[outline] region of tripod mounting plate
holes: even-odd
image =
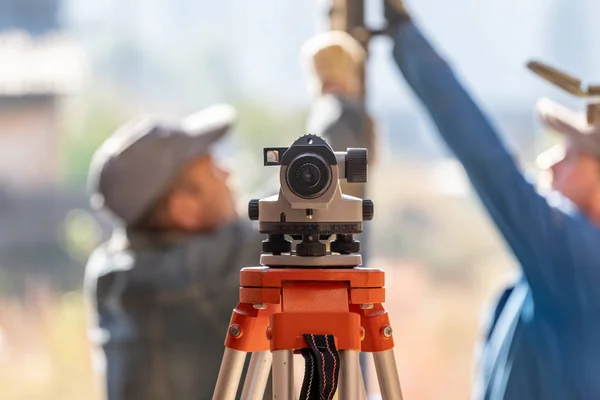
[[[360,254],[339,255],[329,255],[318,257],[302,257],[286,255],[275,255],[263,254],[260,259],[260,263],[265,266],[282,268],[289,267],[318,268],[350,268],[359,266],[362,262],[362,258]]]

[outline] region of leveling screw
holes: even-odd
[[[230,326],[229,331],[230,335],[234,337],[239,337],[241,334],[241,329],[238,324],[234,324]]]
[[[253,308],[256,309],[266,309],[267,307],[267,305],[263,303],[259,303],[257,304],[253,304]]]
[[[374,308],[374,304],[368,303],[370,304],[361,304],[360,307],[362,309],[372,309]]]

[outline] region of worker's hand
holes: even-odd
[[[384,0],[384,16],[389,26],[389,28],[393,31],[400,23],[411,20],[410,15],[404,5],[403,0]]]

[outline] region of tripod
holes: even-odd
[[[334,368],[339,368],[339,382],[333,382],[323,398],[332,400],[336,383],[339,390],[338,395],[340,400],[364,400],[365,396],[359,361],[359,352],[369,352],[373,354],[380,389],[384,400],[403,400],[393,351],[394,343],[388,315],[382,305],[385,295],[383,270],[343,264],[361,257],[348,255],[317,257],[322,262],[329,261],[335,265],[312,268],[251,267],[242,269],[240,275],[240,301],[233,312],[225,343],[225,350],[213,398],[217,400],[235,399],[247,352],[252,353],[242,393],[242,400],[262,400],[269,373],[272,366],[273,395],[276,400],[295,400],[293,377],[293,355],[295,351],[308,348],[307,335],[325,335],[334,341],[325,343],[330,353],[334,347],[339,351],[339,367],[334,359]],[[312,376],[308,364],[304,382]]]
[[[259,221],[259,231],[269,236],[262,244],[261,267],[244,267],[240,273],[240,300],[232,315],[225,342],[225,350],[213,396],[213,400],[234,400],[237,393],[247,353],[252,353],[242,392],[242,400],[262,400],[269,374],[272,369],[273,398],[277,400],[295,400],[293,376],[293,355],[300,352],[306,361],[301,400],[332,400],[339,387],[339,400],[364,400],[366,396],[359,363],[359,352],[372,352],[383,400],[403,400],[393,352],[394,343],[388,315],[382,305],[385,298],[383,270],[361,267],[360,242],[353,240],[353,234],[362,233],[362,223],[373,218],[374,206],[372,201],[342,194],[340,178],[352,183],[367,182],[367,149],[349,149],[345,152],[335,152],[320,136],[302,135],[288,148],[264,148],[264,164],[280,166],[280,193],[274,196],[249,202],[248,212],[250,219]],[[286,235],[300,241],[294,250]],[[329,252],[325,241],[335,234],[336,239],[329,243]]]

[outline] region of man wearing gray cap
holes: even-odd
[[[228,174],[211,153],[214,144],[229,130],[235,119],[235,111],[229,105],[215,105],[176,122],[144,117],[126,124],[111,136],[96,152],[92,161],[89,179],[94,207],[109,215],[117,228],[111,239],[94,251],[89,260],[86,275],[86,288],[96,308],[96,324],[93,330],[93,339],[104,351],[107,396],[110,400],[139,399],[211,399],[223,351],[224,340],[232,310],[238,302],[239,269],[259,263],[261,235],[248,223],[237,215],[232,192],[227,183]]]
[[[555,400],[600,399],[600,297],[597,290],[600,285],[600,121],[585,118],[547,99],[538,103],[538,115],[545,126],[563,135],[562,154],[554,150],[540,157],[541,164],[551,175],[552,192],[543,196],[523,174],[497,129],[464,88],[455,73],[424,36],[408,14],[399,7],[387,7],[388,20],[396,22],[396,27],[391,33],[394,39],[393,58],[406,81],[429,114],[443,140],[461,163],[479,197],[520,266],[520,277],[500,295],[490,315],[482,343],[472,398],[491,400]]]

